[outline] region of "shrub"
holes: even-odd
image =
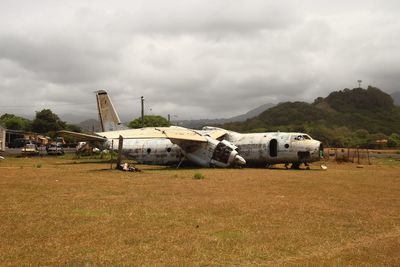
[[[198,172],[196,172],[193,177],[193,179],[200,180],[205,178],[205,177],[202,173]]]

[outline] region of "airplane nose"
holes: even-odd
[[[238,155],[236,155],[234,159],[235,164],[240,165],[245,165],[246,163],[245,159],[242,157]]]

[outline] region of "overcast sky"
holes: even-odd
[[[318,96],[325,96],[333,90],[356,87],[358,78],[363,80],[362,86],[374,85],[389,93],[400,90],[400,0],[352,1],[353,0],[319,1],[216,0],[102,1],[60,1],[54,0],[38,1],[0,0],[0,113],[30,114],[47,107],[59,114],[67,114],[97,119],[94,90],[105,89],[109,92],[121,118],[126,121],[140,114],[140,95],[146,98],[146,114],[173,115],[174,119],[186,119],[228,117],[240,114],[265,103],[276,103],[287,100],[311,101]]]

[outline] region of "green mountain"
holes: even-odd
[[[224,128],[244,132],[285,131],[301,131],[310,133],[316,138],[330,145],[351,145],[357,145],[358,140],[353,140],[355,135],[358,138],[373,138],[380,139],[392,134],[400,132],[400,107],[395,107],[392,97],[377,88],[369,86],[367,89],[357,88],[332,92],[326,98],[318,97],[313,103],[299,102],[289,102],[281,103],[276,106],[269,109],[257,116],[244,122],[228,123],[221,126]]]
[[[90,119],[83,121],[77,124],[74,125],[78,126],[84,132],[101,132],[101,125],[99,121],[95,119]]]

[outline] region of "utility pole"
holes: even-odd
[[[117,168],[120,168],[122,161],[122,157],[123,141],[123,137],[120,135],[119,134],[118,149],[117,166]]]
[[[359,80],[357,81],[358,83],[360,89],[361,87],[362,80]]]
[[[170,114],[168,114],[168,122],[170,125]]]
[[[144,98],[145,97],[141,96],[141,115],[142,129],[144,126]]]

